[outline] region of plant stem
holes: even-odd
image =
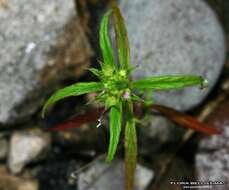
[[[128,102],[126,107],[127,109],[127,121],[125,131],[125,189],[128,190],[132,190],[134,186],[134,180],[136,167],[137,157],[137,138],[136,134],[135,121],[133,111],[133,104],[132,102]]]

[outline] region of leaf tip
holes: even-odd
[[[203,78],[202,77],[201,88],[202,89],[207,88],[209,85],[209,83],[207,79]]]
[[[48,106],[44,105],[41,112],[41,118],[44,119],[45,117],[46,111],[46,107]]]
[[[49,98],[42,108],[41,112],[41,116],[44,120],[48,107],[50,106],[50,100]]]

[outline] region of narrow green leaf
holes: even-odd
[[[204,87],[207,85],[207,80],[203,78],[200,76],[184,75],[186,76],[177,76],[167,75],[169,76],[165,76],[151,77],[147,78],[136,81],[133,82],[132,85],[133,88],[144,89],[166,90],[169,89],[177,89],[187,87],[189,86],[200,85],[202,89]]]
[[[86,83],[86,82],[84,83],[77,83],[64,88],[59,90],[50,97],[44,106],[42,110],[42,117],[44,117],[46,111],[48,107],[49,107],[55,103],[56,102],[64,98],[71,96],[76,96],[92,92],[94,92],[102,90],[103,86],[102,83],[96,82],[90,82]]]
[[[106,161],[111,162],[116,152],[117,147],[119,140],[121,130],[122,116],[122,105],[120,102],[119,105],[111,107],[109,116],[110,120],[110,124],[109,128],[110,132],[110,137],[108,153],[106,160]]]
[[[141,98],[137,95],[132,93],[131,98],[132,101],[141,102],[143,102],[145,100]]]
[[[103,17],[100,27],[100,47],[102,51],[103,59],[103,63],[102,67],[107,69],[107,68],[111,69],[111,68],[115,67],[114,55],[112,46],[110,41],[108,28],[109,22],[109,18],[111,14],[111,11],[108,11]]]
[[[93,68],[89,68],[88,70],[94,75],[98,78],[101,78],[102,72],[100,70]]]
[[[137,157],[137,140],[135,124],[134,116],[133,115],[132,104],[129,104],[128,106],[127,117],[127,121],[125,131],[125,175],[126,177],[125,182],[126,190],[132,190],[134,186],[134,180],[136,167]]]
[[[119,62],[122,68],[126,69],[124,70],[129,70],[130,66],[130,51],[128,37],[127,31],[125,25],[124,18],[123,18],[119,9],[115,1],[112,1],[113,18],[114,22],[115,32],[116,40],[118,51]]]

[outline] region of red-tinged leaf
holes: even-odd
[[[62,131],[66,129],[77,128],[82,126],[83,124],[93,122],[97,120],[100,116],[100,115],[104,113],[105,109],[104,107],[100,107],[93,110],[84,114],[76,116],[73,118],[57,125],[54,127],[47,130],[52,131]]]
[[[155,111],[155,110],[159,112],[163,115],[174,122],[184,127],[185,127],[207,134],[212,135],[217,134],[221,134],[221,132],[219,130],[212,128],[209,127],[205,124],[192,117],[171,108],[165,106],[154,104],[150,106],[153,111]]]
[[[122,68],[128,70],[130,69],[130,50],[128,37],[127,30],[126,28],[124,19],[118,6],[116,2],[116,0],[112,0],[111,2],[112,4],[113,18],[115,31],[116,41],[118,53],[119,63],[121,67]]]

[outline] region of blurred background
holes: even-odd
[[[105,0],[54,0],[50,1],[34,0],[0,0],[0,153],[0,190],[109,190],[124,189],[123,146],[123,142],[119,144],[118,152],[115,160],[109,165],[105,163],[105,157],[109,140],[106,116],[100,128],[96,128],[97,122],[85,124],[81,127],[66,130],[51,132],[47,130],[78,114],[82,114],[96,106],[86,104],[92,99],[91,95],[69,98],[56,104],[49,112],[45,119],[41,119],[41,108],[47,98],[56,90],[70,84],[80,81],[89,81],[96,80],[87,70],[90,66],[99,67],[98,62],[101,58],[100,50],[98,44],[98,33],[100,21],[104,13],[109,7],[109,2]],[[199,181],[223,182],[225,185],[216,185],[211,188],[217,190],[229,190],[229,73],[228,50],[229,14],[229,0],[120,0],[119,4],[125,18],[130,40],[132,61],[133,65],[137,66],[132,79],[138,79],[148,76],[166,74],[196,74],[206,77],[209,82],[209,87],[203,90],[196,88],[161,93],[153,93],[155,102],[172,107],[187,113],[220,130],[223,134],[216,136],[207,136],[184,129],[158,115],[147,115],[138,126],[138,164],[135,183],[135,190],[177,190],[182,189],[182,185],[170,183],[176,182]]]

